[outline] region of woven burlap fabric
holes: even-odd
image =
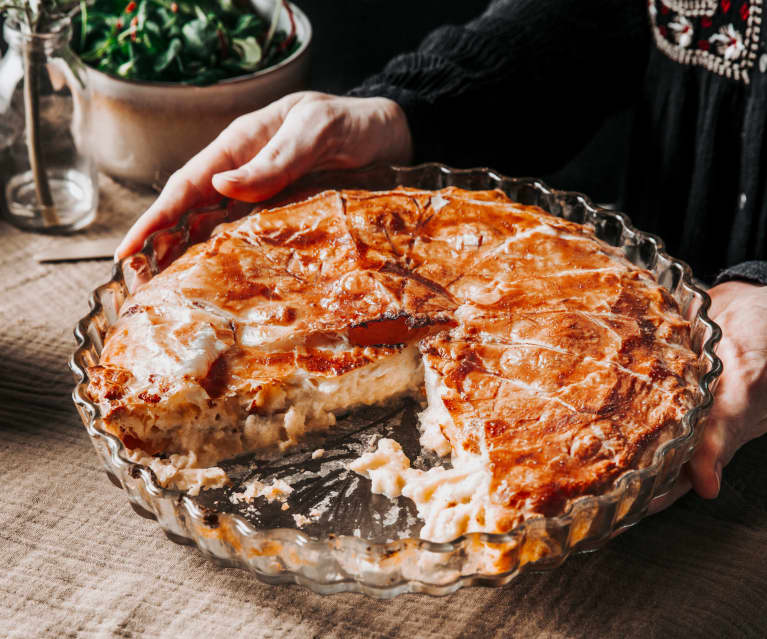
[[[297,586],[267,587],[243,571],[216,568],[193,548],[172,544],[154,522],[141,519],[131,510],[123,493],[109,484],[70,400],[72,379],[65,363],[73,348],[72,327],[87,310],[88,291],[109,278],[110,264],[103,262],[39,265],[31,256],[50,243],[72,242],[83,237],[55,238],[22,233],[5,224],[0,225],[0,465],[0,637],[299,637],[674,637],[767,637],[767,440],[746,446],[727,469],[721,498],[709,503],[689,495],[664,513],[645,520],[596,553],[574,557],[553,572],[527,575],[501,589],[469,588],[443,599],[411,594],[386,602],[351,594],[322,597]],[[100,218],[85,237],[119,235],[152,198],[103,178]]]

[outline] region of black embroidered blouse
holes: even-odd
[[[396,100],[407,113],[414,139],[417,161],[436,160],[459,166],[489,165],[510,174],[541,175],[556,169],[576,153],[610,114],[630,104],[636,113],[622,207],[639,227],[664,237],[671,253],[688,261],[699,276],[705,280],[741,278],[767,283],[767,49],[761,27],[763,0],[559,0],[495,0],[480,17],[462,26],[445,26],[430,34],[416,52],[400,55],[354,91],[353,95],[382,95]]]

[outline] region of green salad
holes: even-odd
[[[224,79],[250,73],[273,65],[288,57],[299,47],[293,14],[287,2],[277,0],[272,16],[260,16],[248,0],[193,1],[149,0],[83,0],[73,23],[72,48],[86,64],[106,73],[136,80],[208,85]],[[287,33],[276,28],[281,11],[287,12],[290,20],[290,29]]]

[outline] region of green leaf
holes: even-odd
[[[169,44],[169,45],[165,52],[156,59],[153,67],[155,72],[160,72],[165,71],[179,54],[183,47],[181,40],[175,37]]]
[[[88,28],[88,9],[87,4],[84,0],[80,0],[80,16],[81,27],[79,44],[80,46],[80,50],[84,50],[86,45],[87,32]]]
[[[159,25],[153,20],[147,19],[144,25],[144,31],[152,37],[158,39],[158,40],[163,38],[162,31]]]
[[[194,9],[197,16],[197,19],[205,25],[207,25],[208,20],[208,16],[198,5],[194,5]]]
[[[135,63],[135,60],[131,59],[117,67],[117,74],[124,77],[130,77],[133,67]]]
[[[256,35],[258,30],[262,30],[264,27],[264,21],[254,14],[244,14],[239,17],[235,26],[232,32],[233,35],[239,37],[243,37],[247,35]]]
[[[107,37],[100,40],[97,40],[89,50],[82,53],[80,53],[80,57],[87,62],[98,60],[102,57],[105,51],[111,45],[111,38]]]
[[[233,0],[220,0],[220,8],[225,14],[229,14],[235,16],[240,14],[240,10],[234,4]]]
[[[182,37],[183,34],[181,26],[176,22],[170,25],[165,29],[167,37]]]
[[[215,31],[211,34],[207,28],[207,23],[197,19],[186,23],[182,28],[183,35],[188,51],[196,56],[201,58],[205,57],[211,47],[212,42],[216,39]]]
[[[258,42],[254,36],[250,36],[246,38],[232,38],[232,45],[240,58],[240,65],[242,69],[249,71],[255,70],[262,59],[262,51]]]
[[[162,23],[162,29],[164,30],[169,28],[176,23],[178,19],[177,14],[175,14],[163,7],[157,9],[156,14],[159,19]]]
[[[142,0],[139,4],[136,13],[138,20],[138,24],[137,26],[138,30],[142,30],[144,28],[144,24],[147,18],[148,10],[148,5],[147,0]]]
[[[108,16],[104,18],[105,25],[111,30],[117,28],[118,21],[120,20],[120,16]],[[93,21],[95,17],[92,11],[91,14],[91,21]]]

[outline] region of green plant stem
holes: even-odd
[[[33,49],[33,45],[28,44],[24,49],[24,93],[26,138],[31,172],[33,176],[37,201],[41,209],[45,226],[52,226],[58,224],[58,218],[52,197],[41,149],[39,132],[40,126],[40,113],[38,83],[38,66]]]
[[[83,50],[85,49],[88,15],[87,4],[85,0],[80,0],[81,27],[80,42],[80,49]]]

